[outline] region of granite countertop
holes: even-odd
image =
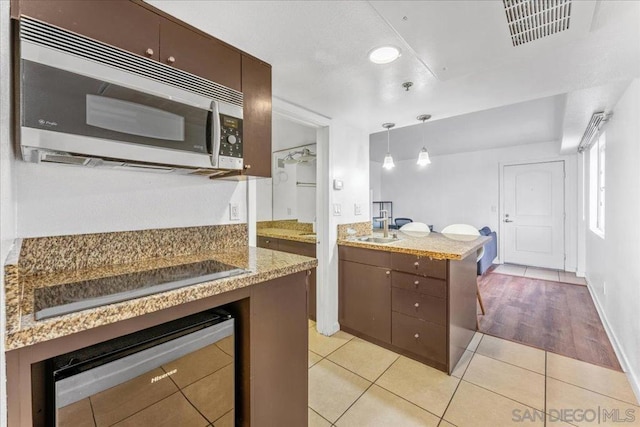
[[[359,237],[342,239],[338,239],[338,245],[355,247],[399,253],[409,254],[437,259],[441,259],[460,260],[475,252],[492,238],[485,236],[474,236],[436,233],[432,232],[425,236],[416,236],[403,233],[399,231],[397,233],[400,240],[389,243],[379,243],[359,241]],[[374,232],[374,236],[381,237],[382,233]],[[391,237],[392,232],[388,233]]]
[[[6,351],[11,350],[164,309],[230,291],[242,288],[316,267],[317,259],[271,250],[244,246],[195,254],[142,260],[125,264],[112,265],[78,270],[59,271],[41,274],[20,274],[19,264],[20,244],[19,240],[5,265],[6,309]],[[214,260],[247,270],[243,274],[188,286],[130,300],[36,321],[34,314],[34,289],[156,269],[207,260]]]
[[[257,236],[269,238],[273,238],[310,243],[316,243],[316,234],[308,231],[304,231],[292,229],[282,228],[257,228]]]

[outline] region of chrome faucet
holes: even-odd
[[[383,222],[383,237],[386,238],[389,236],[389,222],[388,211],[386,210],[380,210],[380,213],[382,216],[381,222]]]

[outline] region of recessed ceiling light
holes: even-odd
[[[378,64],[386,64],[392,62],[397,59],[400,55],[400,50],[393,46],[385,46],[373,49],[369,54],[369,58],[371,62]]]

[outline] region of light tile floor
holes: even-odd
[[[492,272],[496,273],[536,279],[552,281],[586,286],[585,278],[577,277],[575,273],[567,272],[558,270],[546,269],[534,267],[530,267],[512,264],[502,264],[495,267]]]
[[[477,333],[454,372],[452,376],[343,332],[327,338],[316,331],[314,322],[310,322],[309,381],[309,426],[365,427],[426,426],[456,427],[538,426],[566,426],[640,426],[640,407],[625,374],[516,343]]]

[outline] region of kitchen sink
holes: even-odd
[[[395,237],[382,237],[368,236],[366,237],[362,237],[357,240],[359,240],[365,242],[382,244],[395,242],[400,240],[399,238]]]

